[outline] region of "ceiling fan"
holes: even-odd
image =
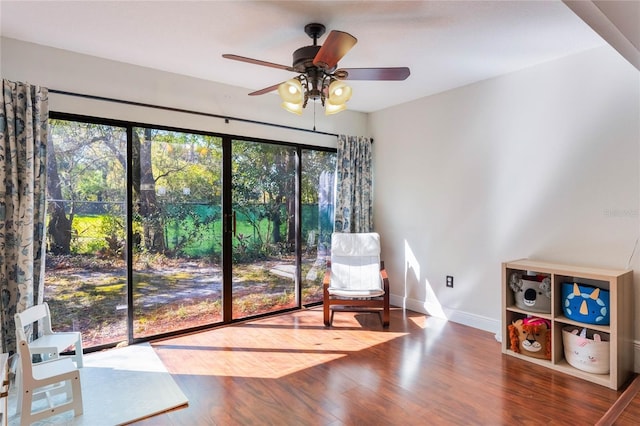
[[[337,68],[338,63],[358,41],[355,37],[345,32],[332,30],[327,37],[323,45],[319,46],[316,41],[327,31],[324,25],[317,23],[310,23],[305,26],[304,31],[313,41],[313,45],[302,47],[293,52],[293,62],[291,66],[287,66],[232,54],[222,54],[224,58],[295,72],[298,76],[284,82],[249,93],[250,96],[261,95],[278,90],[283,102],[282,106],[286,110],[300,115],[310,99],[315,100],[319,99],[327,114],[333,114],[346,109],[346,102],[351,98],[351,89],[343,80],[357,80],[396,81],[405,80],[410,74],[409,67],[357,68]]]

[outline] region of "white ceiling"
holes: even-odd
[[[0,7],[2,36],[246,88],[247,93],[284,81],[294,75],[286,71],[223,59],[221,54],[230,53],[291,66],[291,54],[295,49],[313,43],[303,29],[308,22],[319,22],[327,26],[327,33],[334,29],[351,33],[359,42],[339,63],[339,67],[382,67],[409,66],[412,75],[405,81],[382,82],[352,81],[353,96],[348,105],[350,110],[370,112],[500,75],[604,44],[602,39],[561,1],[87,1],[19,1],[1,0]]]

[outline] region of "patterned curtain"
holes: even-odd
[[[335,231],[351,233],[373,231],[372,208],[372,142],[370,138],[339,135],[338,139],[337,158],[336,196],[335,219]]]
[[[46,88],[2,79],[2,98],[0,108],[0,304],[2,352],[16,352],[14,314],[43,301],[45,215],[46,201],[46,151],[48,132],[48,92]]]

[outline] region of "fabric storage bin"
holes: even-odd
[[[610,370],[610,345],[608,333],[600,333],[584,328],[580,331],[577,327],[568,326],[563,328],[563,341],[565,358],[570,365],[576,368],[590,373],[601,374],[608,374]]]
[[[508,327],[508,331],[510,343],[510,349],[514,352],[530,357],[551,360],[551,337],[552,333],[550,320],[531,316],[515,320]]]
[[[511,275],[510,283],[510,287],[513,291],[515,304],[520,309],[531,312],[544,313],[551,313],[551,291],[550,278],[542,276],[531,276],[527,275],[521,276],[517,272]]]
[[[609,325],[610,321],[610,298],[609,291],[604,289],[587,285],[575,283],[562,283],[562,294],[563,310],[566,317],[573,320],[588,324]]]

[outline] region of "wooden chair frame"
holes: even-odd
[[[324,324],[328,327],[332,326],[334,312],[337,310],[351,312],[374,312],[379,314],[384,329],[389,326],[390,318],[389,281],[387,273],[382,260],[380,263],[380,276],[383,284],[384,296],[369,298],[349,298],[334,296],[329,293],[329,288],[331,280],[331,262],[329,259],[323,282],[323,304]]]

